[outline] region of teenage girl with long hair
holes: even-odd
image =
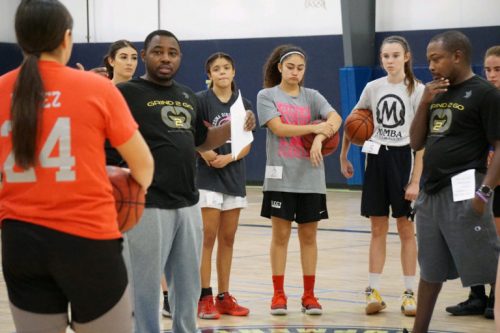
[[[323,158],[321,151],[323,141],[338,131],[341,124],[341,118],[324,97],[318,91],[302,86],[306,69],[306,54],[301,48],[291,45],[281,45],[274,49],[264,67],[264,89],[259,92],[257,98],[257,107],[260,126],[267,128],[266,153],[266,165],[264,185],[264,193],[261,216],[271,219],[272,227],[272,237],[270,254],[274,292],[271,304],[271,315],[283,315],[287,313],[287,299],[284,288],[284,279],[288,244],[291,233],[293,220],[297,223],[301,254],[304,289],[301,301],[302,309],[306,314],[317,315],[322,313],[322,308],[315,295],[314,290],[317,259],[317,249],[316,236],[319,220],[328,218],[326,203],[326,185]],[[317,134],[309,152],[304,147],[300,137],[312,133]],[[318,124],[311,123],[319,119],[326,120]]]
[[[361,215],[369,217],[371,225],[371,235],[369,255],[369,284],[366,290],[366,314],[374,314],[384,309],[386,305],[379,293],[380,287],[380,279],[386,259],[386,242],[389,225],[389,210],[397,222],[397,228],[401,242],[401,262],[404,278],[405,289],[402,298],[401,311],[408,316],[414,316],[416,311],[416,302],[414,296],[417,253],[414,224],[409,220],[411,213],[411,202],[417,198],[422,170],[422,151],[413,153],[409,145],[409,129],[425,87],[415,78],[412,68],[410,46],[402,36],[391,36],[384,39],[380,49],[381,64],[388,75],[368,83],[354,109],[370,109],[373,115],[374,135],[364,144],[376,147],[373,153],[368,154],[362,193]],[[353,166],[347,157],[351,142],[344,136],[340,158],[342,175],[350,179],[354,174]]]
[[[115,85],[119,83],[129,81],[135,73],[138,63],[138,52],[136,47],[130,42],[124,39],[113,42],[110,46],[107,53],[104,58],[104,66],[106,67],[108,76]]]
[[[245,183],[245,163],[243,159],[249,152],[251,145],[246,146],[234,159],[232,156],[230,141],[229,142],[219,148],[200,153],[200,157],[197,162],[197,183],[200,193],[200,199],[199,203],[201,208],[204,228],[202,256],[201,263],[201,294],[198,306],[198,316],[203,319],[217,319],[222,314],[237,316],[243,316],[248,315],[249,309],[238,304],[235,299],[229,292],[229,282],[233,253],[233,246],[241,210],[247,206]],[[230,108],[237,100],[239,94],[235,87],[234,78],[236,73],[234,61],[230,55],[220,52],[213,54],[206,60],[205,69],[210,81],[209,89],[197,93],[202,119],[210,126],[218,126],[230,120]],[[217,257],[216,262],[217,270],[218,292],[214,302],[210,285],[211,277],[211,261],[215,240],[217,240]],[[242,98],[243,103],[246,110],[252,110],[251,104],[247,99]]]
[[[76,332],[133,332],[133,313],[126,271],[122,255],[121,235],[116,222],[116,213],[111,185],[106,174],[104,144],[106,137],[115,146],[128,164],[132,175],[146,191],[151,182],[153,170],[152,157],[122,96],[109,80],[94,74],[66,67],[72,51],[72,16],[58,0],[25,0],[20,3],[15,16],[15,29],[18,42],[25,56],[20,67],[0,77],[0,177],[2,188],[0,192],[0,221],[2,228],[2,264],[13,318],[17,332],[65,332],[68,325]]]

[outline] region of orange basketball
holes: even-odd
[[[361,146],[373,135],[374,126],[373,122],[373,118],[371,110],[365,109],[357,109],[352,111],[350,115],[347,118],[344,123],[344,133],[349,141],[356,145]]]
[[[323,141],[322,150],[322,154],[323,156],[327,156],[333,154],[336,150],[339,144],[340,139],[339,134],[337,131],[332,137],[328,138]],[[311,147],[316,134],[312,133],[311,133],[301,137],[304,148],[309,151]],[[313,121],[313,123],[317,123],[323,121],[321,120]]]
[[[145,206],[145,193],[141,186],[139,185],[131,175],[129,170],[114,166],[106,166],[107,173],[113,188],[113,195],[115,199],[115,203],[117,212],[117,221],[120,232],[125,232],[133,228],[139,221]]]

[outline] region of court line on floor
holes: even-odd
[[[335,232],[356,233],[369,234],[372,232],[369,230],[357,230],[349,229],[329,228],[319,228],[316,230],[321,231]],[[258,224],[249,224],[243,223],[238,225],[240,226],[238,227],[255,227],[268,228],[272,228],[272,226],[270,225]],[[388,232],[388,235],[398,235],[398,233],[396,232]],[[297,229],[297,227],[292,225],[292,229]]]

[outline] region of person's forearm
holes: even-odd
[[[410,145],[412,149],[416,151],[420,151],[424,147],[428,133],[429,113],[428,109],[430,104],[431,103],[422,101],[421,102],[418,107],[417,111],[413,120],[410,127]]]
[[[205,141],[195,149],[198,151],[202,152],[220,147],[221,146],[230,139],[231,133],[231,125],[229,121],[220,126],[208,128],[207,136]]]
[[[250,145],[245,146],[241,151],[236,158],[236,160],[240,160],[249,154],[251,148],[251,144],[248,144]]]
[[[347,138],[344,131],[343,139],[342,137],[342,143],[340,155],[340,159],[343,160],[347,160],[347,156],[350,148],[351,143]]]
[[[339,114],[335,111],[332,111],[328,114],[327,118],[327,122],[333,125],[334,131],[335,133],[339,131],[340,128],[342,123],[342,119]]]
[[[422,174],[423,168],[423,159],[424,149],[420,150],[415,153],[415,157],[412,174],[410,179],[410,183],[416,184],[420,185],[420,179]]]

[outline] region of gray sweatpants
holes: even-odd
[[[464,287],[494,283],[495,281],[498,258],[497,244],[498,240],[492,214],[491,199],[482,215],[476,214],[471,205],[471,200],[453,202],[451,186],[447,186],[435,194],[429,195],[421,191],[415,203],[417,239],[418,243],[418,256],[422,279],[428,282],[437,283],[460,277]]]
[[[128,242],[124,244],[124,256],[130,255],[130,261],[125,260],[131,274],[135,311],[135,333],[160,333],[160,304],[159,299],[161,274],[165,273],[169,289],[169,300],[171,308],[173,321],[172,330],[176,333],[192,333],[196,332],[197,305],[201,289],[200,276],[200,262],[203,236],[201,212],[197,204],[193,206],[172,210],[152,208],[145,209],[139,224],[127,233]]]

